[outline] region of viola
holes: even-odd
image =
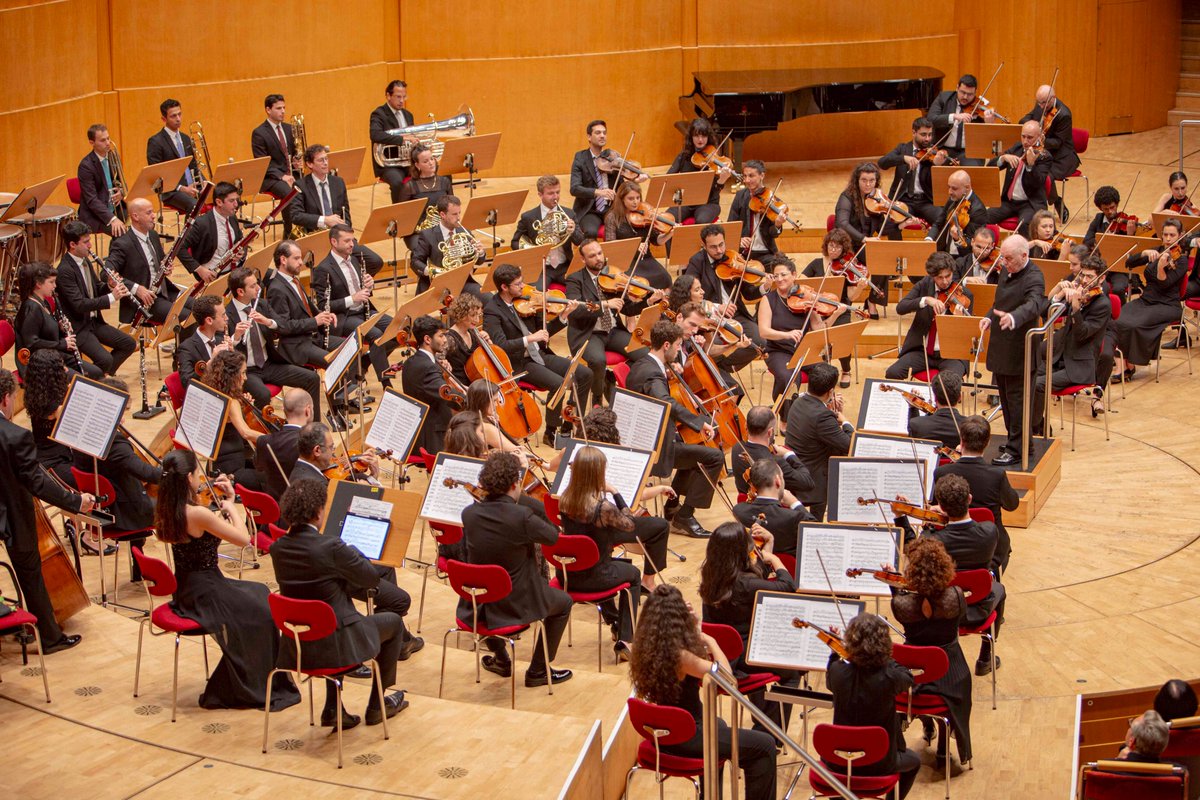
[[[707,169],[717,173],[723,170],[733,171],[733,160],[719,154],[717,146],[709,144],[693,153],[689,162],[700,171]]]
[[[874,215],[887,214],[888,218],[897,223],[903,223],[911,221],[918,221],[924,228],[929,226],[924,220],[918,220],[909,210],[907,205],[898,201],[891,201],[877,188],[873,193],[863,197],[864,206],[868,213]]]
[[[610,162],[611,166],[608,170],[601,167],[601,171],[608,173],[620,172],[618,177],[628,180],[637,180],[643,175],[649,177],[648,173],[644,171],[639,163],[635,161],[623,159],[619,152],[610,150],[608,154],[611,158]]]
[[[459,411],[464,410],[466,403],[466,388],[462,386],[446,363],[441,358],[434,360],[441,371],[445,382],[438,390],[439,397],[452,405]]]
[[[1142,223],[1137,216],[1128,214],[1120,210],[1109,222],[1104,231],[1106,233],[1111,233],[1129,235],[1137,235],[1137,231],[1144,231],[1152,228],[1152,223],[1148,221]]]
[[[852,257],[844,255],[831,261],[828,272],[832,275],[844,277],[848,285],[856,286],[869,278],[867,270]]]
[[[643,279],[629,276],[629,274],[610,266],[606,266],[597,277],[597,281],[602,291],[608,294],[619,294],[626,293],[636,301],[642,300],[655,291],[654,287]]]
[[[527,438],[543,424],[542,412],[530,393],[522,389],[512,373],[511,362],[504,350],[493,344],[482,342],[472,352],[466,366],[467,375],[473,380],[485,378],[498,386],[498,392],[494,399],[499,426],[511,437],[518,440]]]
[[[889,570],[873,570],[861,568],[850,568],[846,570],[846,576],[850,578],[856,578],[866,574],[883,583],[894,588],[906,590],[909,589],[908,581],[903,574]]]
[[[970,222],[970,205],[966,202],[959,202],[951,227],[951,234],[955,243],[961,247],[966,248],[969,244],[965,235],[965,231]]]
[[[922,396],[914,392],[889,384],[884,383],[880,385],[880,390],[886,392],[897,392],[912,406],[927,414],[932,414],[936,411],[936,407]]]
[[[909,516],[915,519],[944,527],[949,521],[948,515],[933,508],[909,503],[901,500],[887,500],[876,498],[869,498],[859,497],[857,501],[858,505],[865,506],[878,503],[890,505],[894,516]]]
[[[447,477],[443,481],[443,485],[448,488],[465,488],[477,501],[482,501],[486,499],[487,495],[483,489],[477,485],[469,482]]]
[[[1173,199],[1166,205],[1166,210],[1176,213],[1189,216],[1200,216],[1200,210],[1191,202],[1190,197],[1185,197],[1182,201]]]
[[[962,455],[955,449],[944,445],[937,448],[936,451],[938,455],[947,459],[952,462],[957,462]]]
[[[781,220],[786,221],[795,231],[802,231],[802,227],[791,219],[788,205],[777,196],[772,197],[770,192],[766,187],[762,187],[756,192],[750,192],[749,207],[752,213],[763,214],[774,225],[779,226]]]
[[[834,652],[843,659],[849,659],[849,654],[844,642],[839,636],[813,623],[802,620],[798,618],[793,618],[792,623],[793,627],[798,628],[810,628],[816,631],[818,639],[824,643]]]
[[[626,217],[631,226],[643,229],[652,224],[655,231],[662,234],[670,233],[678,223],[673,215],[668,212],[661,211],[642,201],[635,210],[627,212]]]
[[[939,155],[945,159],[944,163],[957,166],[959,163],[958,159],[951,158],[946,150],[932,147],[915,149],[913,155],[919,162],[926,161],[934,161]]]
[[[721,258],[713,264],[718,277],[723,281],[733,281],[740,280],[755,287],[769,276],[759,261],[745,258],[739,253],[732,253],[727,250]]]
[[[827,318],[848,311],[861,318],[868,319],[870,315],[863,310],[841,303],[833,293],[823,292],[819,294],[813,289],[807,286],[796,285],[786,300],[789,309],[797,314],[807,314],[811,312],[823,318]]]
[[[973,118],[984,119],[986,111],[991,111],[995,118],[1006,124],[1010,123],[1009,119],[994,109],[986,97],[978,95],[975,100],[962,108],[962,112],[970,114]]]

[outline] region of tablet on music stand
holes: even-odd
[[[186,156],[143,167],[135,180],[129,187],[126,199],[155,197],[163,192],[175,191],[192,160],[192,156]]]
[[[213,183],[218,183],[223,181],[231,183],[236,187],[240,196],[255,195],[260,193],[260,188],[267,171],[270,161],[270,157],[264,156],[248,160],[217,165],[213,174]]]

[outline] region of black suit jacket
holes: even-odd
[[[279,276],[271,282],[267,292],[267,299],[272,311],[271,317],[277,322],[278,349],[289,363],[301,366],[306,366],[305,345],[312,343],[314,334],[321,329],[310,310],[316,314],[318,307],[312,298],[308,296],[309,308],[304,306],[296,291],[285,277]]]
[[[528,356],[526,346],[522,341],[525,334],[521,330],[515,309],[505,303],[498,292],[489,297],[484,304],[484,328],[491,338],[493,345],[501,348],[509,357],[514,373],[524,371]],[[531,334],[540,328],[540,314],[527,318],[520,318]],[[552,353],[544,342],[537,345],[543,357]]]
[[[115,493],[115,499],[112,505],[105,509],[114,516],[115,521],[112,527],[116,530],[136,530],[153,526],[156,504],[147,494],[145,483],[157,485],[162,479],[162,469],[146,462],[136,454],[130,441],[123,433],[117,432],[107,458],[96,462],[99,474],[109,480]],[[74,458],[74,466],[83,472],[90,472],[94,469],[92,457],[76,451]]]
[[[878,726],[888,732],[890,745],[882,761],[861,767],[861,774],[877,775],[895,772],[897,750],[903,748],[904,735],[901,715],[896,713],[896,697],[907,692],[914,684],[912,672],[891,660],[880,669],[865,670],[852,662],[841,659],[836,652],[831,651],[826,674],[826,683],[834,699],[833,724],[848,726]]]
[[[318,221],[324,212],[317,182],[313,175],[307,174],[300,182],[301,194],[285,207],[284,214],[291,220],[292,224],[302,228],[309,233],[319,230]],[[352,225],[346,183],[341,177],[330,174],[327,178],[330,201],[331,214],[342,217],[346,223]]]
[[[90,151],[79,163],[77,171],[81,197],[79,208],[79,219],[89,227],[92,232],[108,232],[114,212],[109,209],[109,191],[101,161],[94,151]],[[125,204],[123,200],[115,215],[125,218]]]
[[[298,456],[289,476],[290,483],[294,483],[301,480],[315,480],[327,485],[329,482],[329,478],[313,465],[307,462],[301,461]]]
[[[428,405],[429,409],[422,423],[416,439],[416,445],[425,449],[428,453],[435,454],[442,450],[449,421],[455,412],[453,407],[439,396],[440,388],[446,384],[444,376],[438,367],[425,351],[418,351],[404,361],[401,371],[401,390],[405,394]]]
[[[1047,208],[1046,184],[1052,161],[1051,156],[1047,153],[1043,153],[1031,168],[1027,163],[1022,171],[1022,186],[1027,197],[1027,202],[1037,209]],[[987,165],[999,166],[1004,173],[1001,194],[1002,201],[1008,198],[1011,185],[1017,169],[1001,162],[998,158],[988,160]],[[1004,152],[1023,159],[1024,146],[1019,142]]]
[[[731,222],[740,221],[742,225],[740,236],[745,237],[752,237],[755,225],[754,216],[749,208],[750,194],[748,189],[741,189],[736,194],[729,209],[727,220]],[[782,223],[778,226],[765,219],[758,229],[763,243],[769,252],[774,253],[779,252],[775,241],[782,229]]]
[[[252,153],[255,158],[266,156],[271,158],[260,190],[265,192],[270,185],[286,176],[291,174],[291,158],[294,152],[295,141],[291,124],[284,122],[281,126],[287,146],[287,152],[282,152],[275,131],[269,121],[265,120],[252,131],[251,140]]]
[[[112,240],[106,263],[108,267],[132,284],[149,289],[152,281],[152,269],[146,258],[145,252],[134,229],[130,228],[125,234]],[[147,235],[160,269],[166,255],[156,231],[152,230]],[[127,324],[132,321],[136,306],[130,298],[122,298],[120,305],[119,320]],[[163,280],[160,294],[173,302],[181,290],[168,277]]]
[[[597,324],[602,310],[592,311],[582,305],[575,309],[568,317],[567,339],[570,350],[575,352],[586,343],[590,335],[594,330],[598,331]],[[588,302],[602,303],[610,299],[601,292],[588,270],[585,267],[566,277],[565,294],[567,298]],[[622,314],[634,305],[627,300],[622,312],[613,312],[614,329],[626,330],[623,320]]]
[[[561,264],[554,268],[547,270],[548,282],[555,283],[564,283],[567,277],[567,271],[573,259],[573,250],[572,245],[579,246],[584,240],[583,230],[577,225],[575,230],[569,239],[557,248],[565,257]],[[511,241],[511,247],[515,250],[521,237],[533,242],[538,233],[533,228],[534,223],[542,219],[540,202],[537,206],[521,214]],[[570,219],[577,222],[576,215],[572,210],[560,206]]]
[[[1022,270],[1014,275],[1001,268],[993,307],[988,314],[991,324],[986,366],[995,373],[1010,375],[1020,375],[1023,371],[1025,334],[1037,324],[1045,298],[1044,276],[1036,265],[1029,261]],[[1002,330],[999,324],[998,311],[1007,311],[1013,315],[1015,324],[1013,330]]]
[[[747,309],[744,299],[745,293],[758,291],[743,281],[738,289],[738,281],[723,281],[718,277],[706,251],[702,249],[690,258],[682,274],[692,275],[699,280],[704,291],[706,299],[718,304],[722,303],[722,287],[730,295],[736,307],[738,315],[756,318],[754,314]]]
[[[323,310],[326,289],[329,290],[330,308],[338,317],[337,332],[342,335],[348,334],[350,326],[347,322],[352,293],[351,288],[341,268],[337,264],[332,252],[312,269],[310,289]],[[368,299],[360,310],[355,311],[353,316],[365,318],[374,310]],[[357,258],[352,255],[351,264],[358,270]]]
[[[925,534],[942,541],[948,554],[954,559],[957,570],[983,569],[996,569],[1000,563],[997,557],[998,530],[993,523],[980,523],[968,520],[964,522],[953,523],[939,530],[930,531]]]
[[[925,115],[934,124],[934,141],[941,141],[952,125],[949,115],[958,112],[957,90],[948,90],[940,93],[935,99]],[[951,142],[948,138],[943,146],[953,150],[958,148],[958,142]],[[974,118],[968,124],[984,122],[979,118]]]
[[[101,311],[110,307],[110,290],[92,271],[91,267],[86,264],[81,268],[70,254],[64,253],[57,270],[56,292],[64,312],[77,332],[90,329],[104,323]],[[87,285],[91,284],[92,296],[88,296]]]
[[[937,249],[944,252],[948,251],[951,243],[951,233],[942,234],[943,229],[950,223],[950,215],[957,212],[960,202],[948,199],[942,208],[937,221],[931,226],[928,236],[936,242]],[[977,194],[972,190],[970,198],[966,202],[969,208],[969,221],[963,229],[963,234],[968,244],[967,251],[971,241],[978,229],[985,226],[987,209]]]
[[[263,478],[266,491],[277,501],[287,487],[290,476],[297,463],[298,449],[299,426],[288,424],[278,430],[259,438],[256,442],[254,468]],[[284,471],[281,475],[280,468]]]
[[[210,361],[211,355],[207,346],[200,337],[200,333],[198,329],[180,343],[177,355],[178,359],[178,369],[181,381],[186,391],[192,381],[197,379],[195,366],[198,361]],[[224,340],[224,334],[218,330],[215,335],[214,346]]]
[[[1011,550],[1010,538],[1003,524],[1003,510],[1016,510],[1020,498],[1009,482],[1007,472],[1002,468],[986,463],[982,457],[963,457],[956,462],[939,466],[934,473],[935,482],[945,475],[958,475],[967,480],[972,495],[971,506],[986,508],[993,513],[999,532],[997,554],[1003,567],[1006,568]]]
[[[1044,131],[1044,144],[1052,156],[1052,160],[1060,174],[1069,174],[1079,166],[1080,160],[1075,149],[1073,134],[1073,122],[1071,110],[1057,97],[1055,103],[1058,110],[1048,129]],[[1041,122],[1044,116],[1041,108],[1035,103],[1033,109],[1019,120],[1021,124],[1031,120]]]
[[[814,481],[813,489],[798,498],[807,504],[827,502],[829,459],[833,456],[844,456],[849,453],[851,428],[848,423],[844,426],[839,424],[835,415],[817,398],[805,392],[794,401],[788,413],[785,445],[792,450],[807,468]]]
[[[877,162],[881,169],[895,169],[893,181],[887,196],[902,199],[914,197],[911,184],[911,170],[903,156],[914,156],[916,148],[911,140],[899,144]],[[918,180],[923,192],[922,199],[932,202],[933,195],[932,176],[933,161],[926,159],[919,163],[919,176]],[[897,186],[902,187],[897,192]]]
[[[595,172],[595,163],[589,147],[574,154],[571,170],[569,189],[570,193],[575,199],[573,203],[572,210],[577,218],[589,212],[595,212],[595,193],[598,187]],[[621,177],[614,181],[614,175],[607,175],[608,188],[617,189],[622,181]],[[611,202],[606,210],[611,207]]]
[[[730,450],[730,471],[734,476],[738,492],[747,493],[749,486],[744,477],[745,472],[758,459],[769,459],[774,461],[780,466],[783,476],[785,489],[798,498],[815,487],[815,483],[807,468],[795,455],[772,454],[767,446],[755,442],[739,441]],[[748,457],[742,457],[743,452]]]
[[[280,330],[279,326],[273,329],[257,323],[256,328],[262,337],[267,363],[287,363],[286,359],[279,351],[276,345]],[[240,313],[232,300],[226,304],[227,320],[226,336],[235,337],[236,328],[240,320]],[[257,310],[265,316],[279,324],[268,302],[259,302]],[[249,333],[238,342],[234,342],[235,349],[249,357]]]
[[[1061,361],[1071,383],[1078,385],[1092,385],[1095,381],[1097,357],[1112,314],[1111,302],[1107,294],[1101,294],[1083,306],[1076,312],[1063,315],[1064,324],[1054,333],[1053,352],[1056,366]]]
[[[417,235],[412,247],[410,258],[411,267],[419,276],[416,293],[420,293],[428,289],[431,281],[426,272],[427,265],[431,264],[440,268],[443,264],[443,254],[437,246],[444,241],[440,225],[436,225],[431,228],[422,231]],[[483,263],[486,257],[484,253],[480,253],[475,263]]]
[[[897,313],[902,315],[911,313],[915,315],[901,348],[901,353],[918,352],[925,350],[925,338],[930,330],[935,317],[934,309],[930,306],[921,307],[921,299],[927,297],[936,297],[937,288],[932,277],[926,276],[917,281],[906,295],[897,305]],[[964,294],[973,301],[973,296],[965,284],[961,287]]]
[[[194,274],[197,267],[209,263],[216,251],[218,241],[217,226],[218,222],[216,211],[211,211],[198,217],[193,225],[189,228],[179,251],[179,260],[190,273]],[[235,215],[228,218],[232,231],[231,247],[244,236]]]
[[[390,144],[397,145],[402,144],[404,140],[403,136],[389,135],[387,131],[396,129],[400,126],[395,114],[386,102],[371,112],[369,123],[369,131],[370,141],[374,144]],[[405,121],[403,127],[408,127],[414,125],[414,118],[411,112],[406,109],[400,109]],[[372,157],[372,166],[376,177],[382,177],[383,168]]]
[[[954,448],[959,444],[960,438],[958,431],[961,423],[966,417],[954,409],[947,407],[939,407],[933,414],[913,416],[908,419],[908,428],[910,436],[917,438],[936,440],[947,447]],[[957,427],[954,420],[958,421]]]
[[[17,316],[16,341],[18,348],[28,348],[31,352],[41,349],[55,350],[63,354],[66,362],[74,363],[74,356],[68,356],[66,339],[57,321],[44,304],[31,296],[24,301]]]
[[[173,142],[164,129],[161,129],[147,140],[147,164],[151,165],[174,160],[180,157]],[[195,152],[193,143],[190,137],[181,130],[179,134],[183,145],[184,155],[192,157],[188,167],[194,177],[199,172],[195,157]],[[184,186],[186,182],[182,177],[177,186]]]
[[[33,498],[35,497],[76,514],[81,509],[81,497],[68,491],[55,481],[41,468],[32,432],[19,426],[0,415],[0,514],[0,537],[4,538],[12,549],[26,552],[38,550]]]
[[[672,423],[685,425],[695,431],[699,431],[708,420],[687,410],[671,396],[668,380],[659,363],[650,355],[635,362],[626,380],[626,389],[669,403]],[[669,429],[663,438],[665,439],[653,472],[655,476],[663,477],[670,474],[674,467],[675,453],[677,443],[682,444],[682,439],[676,430]]]
[[[758,515],[762,513],[765,517],[763,525],[775,538],[774,553],[786,553],[795,557],[798,538],[798,526],[803,522],[816,520],[802,504],[794,509],[785,507],[773,498],[756,497],[753,501],[738,503],[733,507],[733,515],[744,525],[749,527],[755,522]]]

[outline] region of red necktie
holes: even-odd
[[[1007,199],[1012,201],[1014,198],[1015,189],[1021,179],[1025,165],[1024,157],[1022,156],[1014,173],[1010,186]]]
[[[281,151],[286,159],[288,152],[285,137],[283,133],[281,125],[276,127],[276,131]]]

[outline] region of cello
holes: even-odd
[[[699,399],[716,429],[716,439],[722,449],[731,449],[734,444],[747,438],[747,432],[745,418],[739,407],[734,388],[727,385],[718,368],[704,349],[693,345],[691,353],[685,363],[683,378]]]
[[[531,395],[520,387],[517,380],[512,374],[511,362],[507,354],[498,346],[485,342],[480,342],[471,355],[466,365],[467,374],[473,380],[484,378],[497,385],[498,391],[495,401],[496,411],[500,427],[513,439],[525,439],[541,427],[543,421],[542,412]]]

